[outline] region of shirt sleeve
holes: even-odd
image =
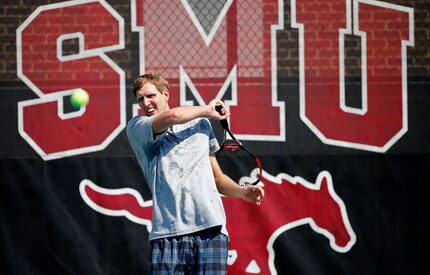
[[[208,121],[210,120],[205,119],[206,122],[208,126],[209,145],[209,154],[211,155],[216,153],[220,148],[218,141],[214,133],[210,122]]]
[[[133,118],[128,122],[127,129],[127,135],[134,150],[138,147],[142,148],[144,152],[148,152],[155,149],[159,146],[160,142],[165,135],[166,131],[160,134],[155,135],[153,131],[152,124],[154,116],[150,117],[140,115]]]

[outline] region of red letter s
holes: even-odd
[[[17,51],[18,75],[40,98],[25,101],[18,103],[19,133],[37,152],[45,160],[60,158],[104,149],[125,126],[125,117],[124,72],[106,56],[105,52],[123,48],[123,19],[104,1],[73,1],[39,7],[17,30]],[[67,114],[63,112],[63,99],[77,88],[84,88],[90,94],[90,103],[78,111]],[[79,51],[75,54],[63,56],[63,42],[70,39],[79,39]]]

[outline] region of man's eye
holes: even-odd
[[[142,102],[143,101],[143,97],[139,97],[137,100],[138,102]]]

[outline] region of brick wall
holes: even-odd
[[[16,30],[24,20],[26,20],[37,7],[48,4],[62,2],[58,1],[3,0],[0,9],[0,35],[1,39],[0,80],[18,80],[16,69]],[[426,0],[417,0],[415,1],[389,1],[391,3],[414,8],[415,24],[415,46],[408,48],[408,76],[430,76],[430,2]],[[131,31],[131,20],[130,1],[108,1],[108,3],[124,18],[125,26],[125,49],[107,53],[126,73],[127,79],[132,79],[139,73],[138,62],[139,55],[138,42],[138,34]],[[278,33],[278,77],[294,77],[298,75],[298,30],[291,28],[290,1],[285,1],[284,6],[285,28]],[[346,76],[360,76],[360,37],[352,35],[345,36]],[[63,49],[73,51],[73,45],[67,46]]]
[[[414,9],[415,31],[415,47],[408,47],[408,76],[430,76],[430,1],[426,0],[418,0],[416,1],[385,1],[388,3],[409,7]],[[279,32],[278,39],[278,76],[298,76],[298,53],[297,49],[298,41],[298,30],[291,28],[291,19],[290,4],[287,0],[284,4],[285,29]],[[360,76],[361,64],[360,58],[361,52],[361,42],[359,36],[351,35],[345,36],[345,76]]]

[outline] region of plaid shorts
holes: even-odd
[[[220,232],[219,228],[214,227],[209,229],[186,235],[157,239],[151,241],[151,251],[150,255],[151,265],[151,274],[197,274],[201,275],[226,274],[226,265],[228,253],[228,237]]]

